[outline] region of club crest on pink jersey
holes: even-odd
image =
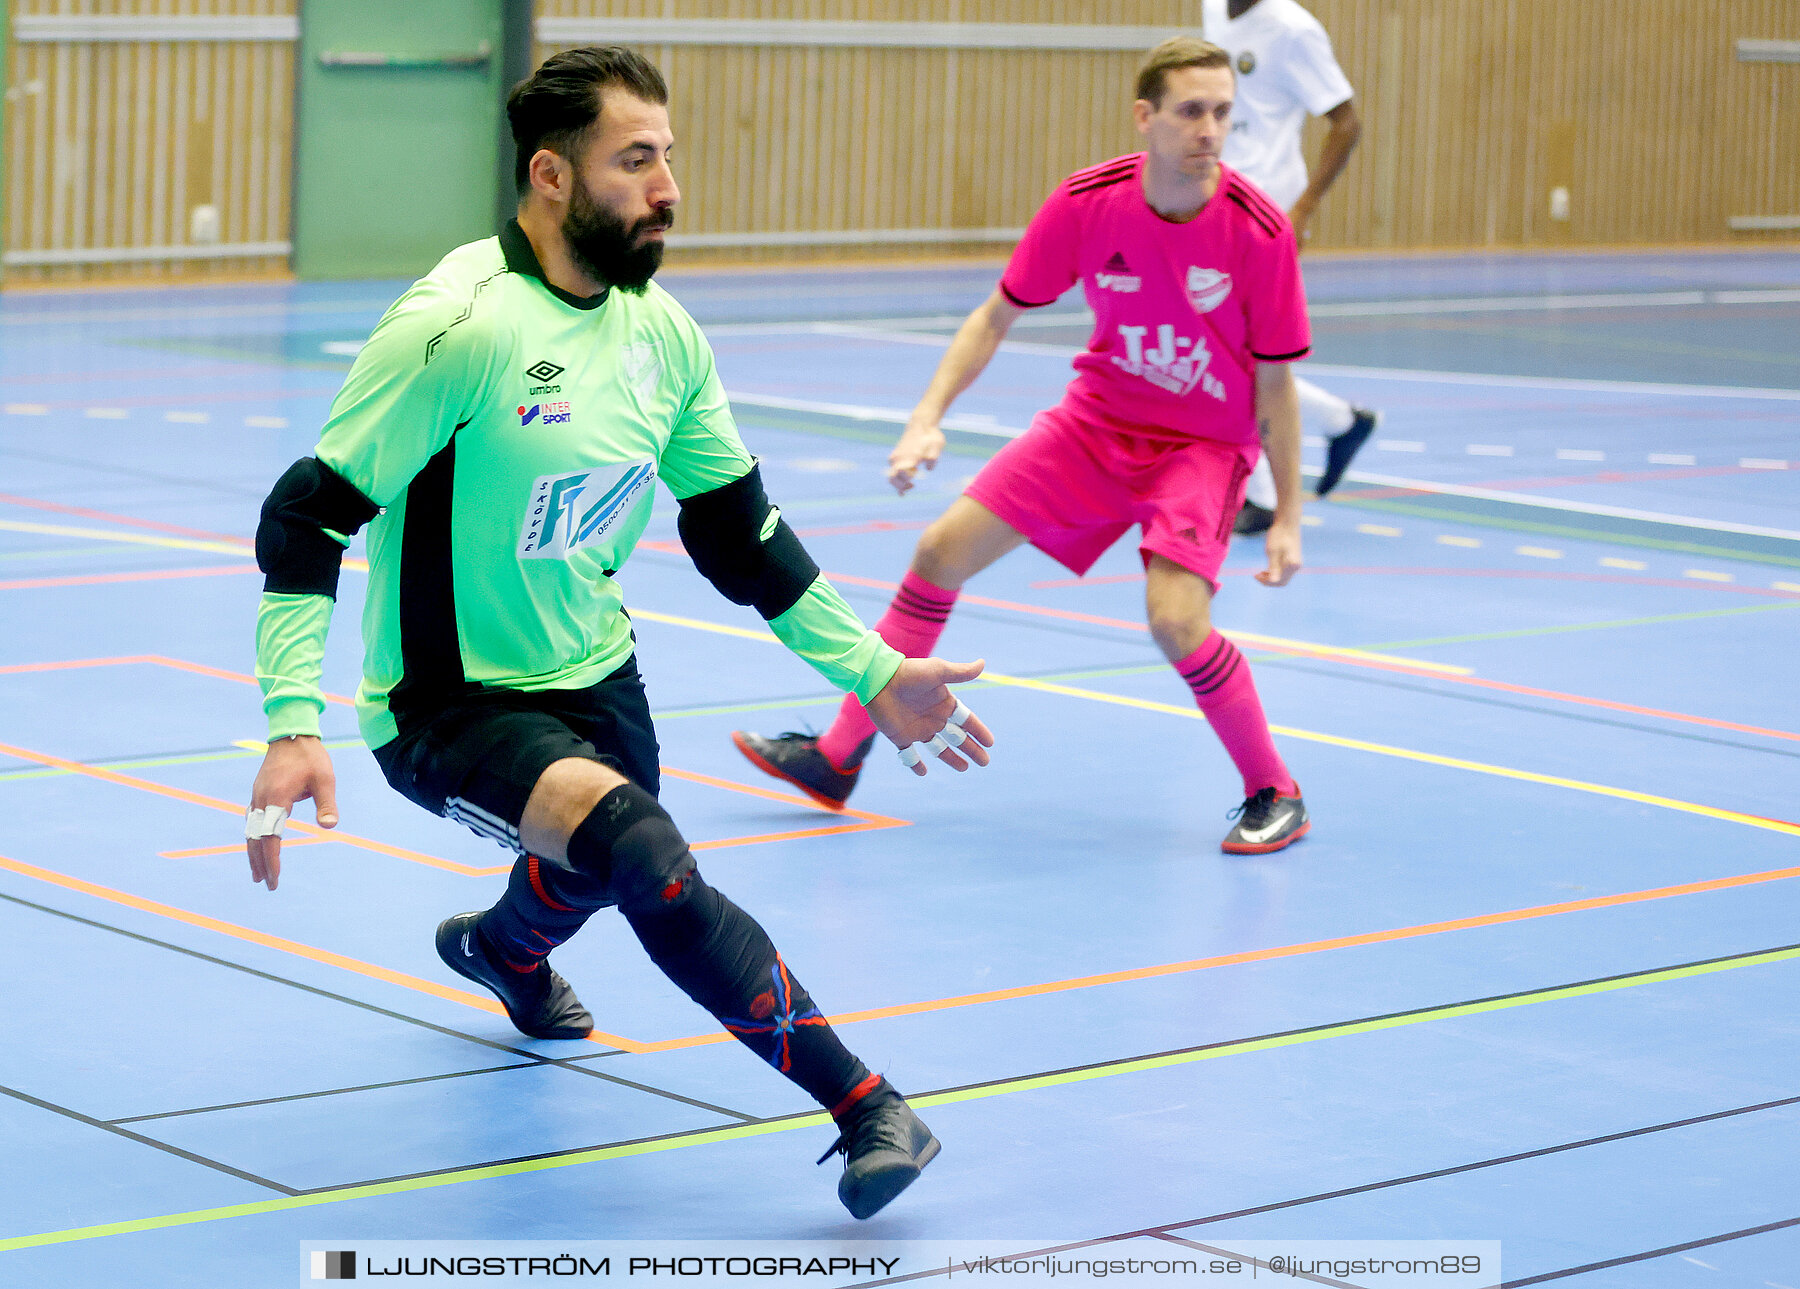
[[[1185,285],[1188,300],[1197,312],[1210,312],[1224,302],[1231,292],[1232,282],[1229,273],[1190,265],[1188,270]]]

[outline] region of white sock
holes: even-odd
[[[1350,428],[1354,420],[1354,411],[1347,401],[1322,389],[1313,383],[1296,376],[1295,382],[1300,406],[1303,432],[1332,437],[1339,436]]]
[[[1248,480],[1246,490],[1246,501],[1268,510],[1274,510],[1277,502],[1276,491],[1271,470],[1266,454],[1260,456]]]

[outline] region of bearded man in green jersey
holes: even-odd
[[[912,1181],[940,1146],[893,1088],[847,1051],[758,924],[703,880],[679,831],[658,803],[659,755],[615,574],[644,533],[657,476],[680,501],[680,536],[698,568],[733,602],[755,606],[778,638],[839,688],[854,693],[918,774],[921,742],[955,770],[987,763],[991,734],[945,687],[977,676],[982,665],[904,659],[860,623],[765,497],[757,464],[739,439],[709,346],[695,322],[652,280],[676,203],[666,88],[657,68],[624,48],[586,48],[555,55],[511,94],[508,109],[518,154],[519,216],[497,237],[455,249],[390,309],[367,341],[335,402],[314,456],[293,465],[265,501],[256,549],[266,580],[256,635],[270,739],[245,827],[252,879],[277,887],[281,825],[295,801],[311,797],[321,827],[337,824],[333,770],[319,736],[322,657],[344,546],[367,523],[369,571],[358,723],[388,782],[408,798],[518,852],[505,896],[491,909],[446,919],[436,941],[446,965],[495,992],[518,1030],[538,1038],[582,1038],[594,1019],[544,958],[600,908],[617,906],[657,966],[728,1030],[832,1112],[846,1160],[838,1195],[857,1218],[869,1217]]]

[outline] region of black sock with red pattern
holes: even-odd
[[[544,957],[575,934],[597,910],[608,903],[602,887],[590,877],[527,854],[516,861],[509,876],[508,887],[501,900],[481,917],[478,933],[491,958],[524,975],[535,970]]]
[[[845,1047],[776,950],[762,926],[704,880],[672,819],[648,793],[628,783],[607,795],[577,830],[570,843],[571,866],[580,874],[604,875],[606,895],[616,903],[653,961],[688,996],[712,1014],[737,1039],[836,1114],[873,1091],[879,1081]]]

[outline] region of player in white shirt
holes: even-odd
[[[1343,168],[1362,131],[1351,88],[1333,53],[1328,35],[1318,20],[1295,0],[1203,0],[1205,38],[1229,51],[1237,76],[1237,97],[1223,159],[1285,209],[1303,246],[1311,214]],[[1304,430],[1325,437],[1329,455],[1315,492],[1322,497],[1333,489],[1378,422],[1378,416],[1297,377]],[[1265,457],[1251,477],[1237,532],[1258,532],[1268,528],[1275,505],[1275,486]],[[1331,124],[1316,171],[1310,179],[1300,142],[1307,115],[1326,117]]]

